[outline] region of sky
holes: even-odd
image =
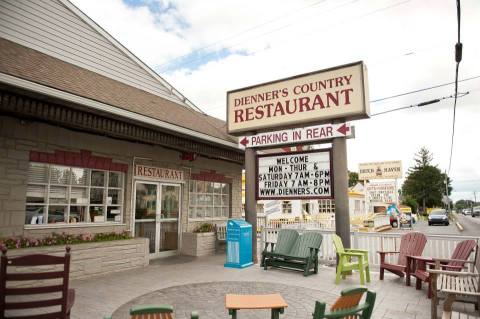
[[[456,1],[452,0],[261,0],[214,0],[206,1],[184,0],[73,0],[73,3],[206,113],[221,119],[226,117],[226,91],[362,60],[368,68],[370,104],[371,114],[454,95],[454,86],[450,85],[376,102],[372,101],[404,93],[453,82],[455,78],[454,46],[457,41],[457,24]],[[454,186],[452,199],[474,199],[474,190],[480,202],[480,64],[477,59],[480,55],[480,0],[462,0],[461,5],[461,41],[463,45],[463,58],[459,68],[459,80],[474,78],[459,83],[458,91],[470,93],[457,101],[453,154],[449,171],[450,150],[453,121],[453,99],[449,98],[428,106],[411,108],[352,122],[355,127],[356,137],[347,141],[348,165],[350,171],[358,171],[358,163],[394,160],[402,160],[404,175],[413,162],[414,155],[423,147],[427,147],[433,155],[433,164],[443,171],[448,171]]]

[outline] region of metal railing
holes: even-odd
[[[361,249],[365,249],[369,251],[369,265],[378,267],[380,264],[380,259],[378,251],[398,251],[400,246],[400,238],[405,233],[373,233],[351,232],[351,240],[352,248]],[[427,243],[423,253],[424,256],[443,258],[450,258],[456,245],[461,241],[467,239],[473,239],[479,242],[479,237],[463,236],[437,235],[427,235]],[[332,230],[310,229],[299,229],[300,233],[312,231],[320,232],[323,236],[323,240],[319,253],[319,260],[322,262],[330,262],[335,261],[336,257],[335,249],[333,245],[332,236],[335,232]],[[266,242],[276,242],[279,228],[264,228],[261,237],[261,248],[264,248]],[[387,255],[386,262],[395,263],[399,255]],[[473,253],[470,257],[472,261],[475,257]]]

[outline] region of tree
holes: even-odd
[[[474,206],[474,202],[471,200],[466,200],[462,199],[455,202],[455,208],[457,211],[460,210]]]
[[[348,182],[348,186],[350,187],[355,186],[358,182],[358,173],[356,172],[352,172],[348,171],[348,178],[349,178]]]
[[[402,192],[405,196],[405,198],[414,199],[417,203],[421,203],[423,208],[423,212],[425,212],[427,207],[442,206],[442,198],[446,191],[445,182],[447,183],[447,196],[451,193],[452,188],[450,185],[451,181],[446,174],[441,172],[436,166],[432,165],[433,155],[423,146],[415,156],[414,161],[415,162],[414,166],[409,168],[407,177],[402,187]]]
[[[417,213],[418,208],[418,204],[416,200],[412,198],[405,198],[402,202],[402,204],[408,206],[412,209],[412,213]]]

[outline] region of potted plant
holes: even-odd
[[[181,250],[183,254],[193,256],[200,256],[215,255],[215,241],[216,239],[215,234],[214,225],[210,223],[202,223],[195,228],[192,232],[188,232],[182,233],[182,246]]]

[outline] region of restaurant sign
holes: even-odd
[[[333,184],[331,160],[331,149],[302,152],[271,154],[257,156],[257,183],[256,196],[258,200],[289,199],[329,199],[333,198]]]
[[[402,161],[384,161],[386,162],[381,162],[363,163],[359,164],[359,175],[358,179],[361,180],[384,179],[397,179],[402,178]]]
[[[167,180],[184,181],[184,172],[182,171],[165,168],[147,166],[143,165],[135,165],[135,177],[142,177],[156,179]]]
[[[290,126],[295,127],[309,123],[316,123],[328,120],[337,119],[351,120],[369,117],[368,89],[366,68],[362,61],[350,64],[288,78],[227,92],[227,129],[229,134],[238,135],[243,132],[264,131],[274,128]]]

